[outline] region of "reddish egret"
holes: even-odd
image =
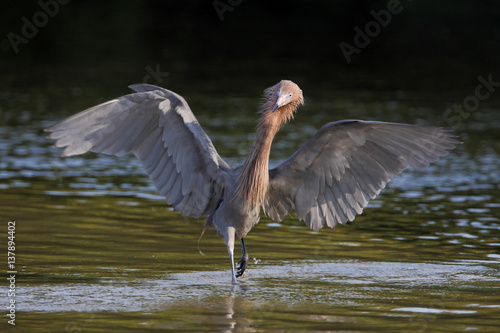
[[[249,257],[245,247],[244,238],[260,218],[261,208],[273,220],[279,222],[292,211],[313,230],[319,230],[325,223],[330,228],[353,220],[393,177],[410,166],[421,169],[448,153],[459,142],[449,131],[441,128],[371,121],[345,120],[326,124],[299,150],[276,168],[268,169],[269,155],[273,139],[279,128],[289,120],[303,102],[302,91],[294,82],[283,80],[264,91],[265,101],[261,108],[255,141],[243,165],[232,168],[221,158],[182,96],[154,85],[142,84],[129,86],[136,92],[93,107],[61,121],[45,130],[51,132],[49,138],[56,139],[55,147],[66,147],[61,156],[79,155],[89,151],[121,156],[131,151],[139,158],[158,191],[174,209],[186,216],[195,217],[206,216],[205,228],[214,228],[225,241],[229,255],[233,283],[244,273]],[[234,246],[237,239],[241,241],[243,253],[235,268],[234,259]]]

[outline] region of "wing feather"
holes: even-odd
[[[408,167],[425,168],[431,163],[446,155],[459,143],[455,136],[446,129],[412,125],[354,120],[345,120],[325,125],[297,152],[277,167],[269,171],[270,182],[268,199],[264,208],[273,220],[280,221],[294,209],[298,217],[314,230],[321,228],[325,223],[330,227],[352,221],[357,214],[361,214],[368,201],[376,196],[392,178]]]
[[[65,147],[62,156],[78,155],[89,151],[121,156],[132,151],[142,163],[145,170],[158,190],[175,209],[186,215],[196,217],[209,215],[215,208],[215,204],[222,195],[225,175],[229,167],[217,153],[212,143],[197,121],[185,100],[180,96],[168,90],[151,85],[141,84],[130,86],[136,92],[90,108],[64,120],[46,129],[50,133],[49,138],[56,140],[55,147]]]

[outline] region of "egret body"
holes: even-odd
[[[291,119],[303,101],[302,91],[294,82],[283,80],[264,91],[265,101],[261,107],[256,139],[243,165],[231,167],[221,158],[209,138],[203,130],[183,97],[166,89],[146,84],[130,85],[136,92],[93,107],[61,121],[46,129],[57,147],[66,147],[61,156],[79,155],[89,151],[121,156],[132,151],[140,160],[145,170],[160,193],[173,208],[185,216],[197,217],[206,216],[205,228],[214,228],[225,241],[229,255],[233,283],[244,273],[248,260],[244,238],[260,218],[261,208],[274,221],[280,222],[293,211],[312,229],[317,230],[326,225],[331,228],[353,220],[393,177],[410,166],[421,169],[444,156],[459,143],[454,135],[442,128],[359,120],[345,120],[326,124],[299,150],[275,168],[269,170],[269,155],[273,138],[283,124]],[[234,247],[236,239],[241,241],[243,255],[234,267]]]

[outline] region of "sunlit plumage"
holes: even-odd
[[[352,221],[394,176],[410,166],[421,169],[444,156],[459,143],[454,135],[442,128],[370,121],[346,120],[326,124],[298,151],[275,168],[268,170],[271,144],[276,133],[291,118],[303,101],[302,91],[294,82],[284,80],[266,90],[255,141],[243,166],[230,167],[220,156],[183,98],[174,92],[148,84],[130,85],[136,92],[96,106],[63,120],[47,129],[56,147],[66,147],[61,156],[79,155],[89,151],[121,156],[131,151],[138,157],[160,194],[182,215],[194,217],[206,216],[205,228],[214,228],[225,240],[230,258],[233,284],[246,268],[248,257],[243,239],[260,218],[261,207],[270,218],[278,222],[293,211],[312,229],[317,230],[326,225],[332,227]],[[241,239],[243,254],[235,269],[234,260],[235,239]]]

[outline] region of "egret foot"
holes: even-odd
[[[241,258],[238,262],[236,266],[237,271],[236,272],[236,277],[238,277],[242,276],[246,269],[247,264],[249,259],[249,257],[248,253],[245,252]]]
[[[242,238],[240,239],[243,252],[243,254],[241,258],[238,262],[236,266],[237,271],[235,275],[238,277],[242,276],[246,268],[249,258],[249,256],[245,246],[244,239]]]

